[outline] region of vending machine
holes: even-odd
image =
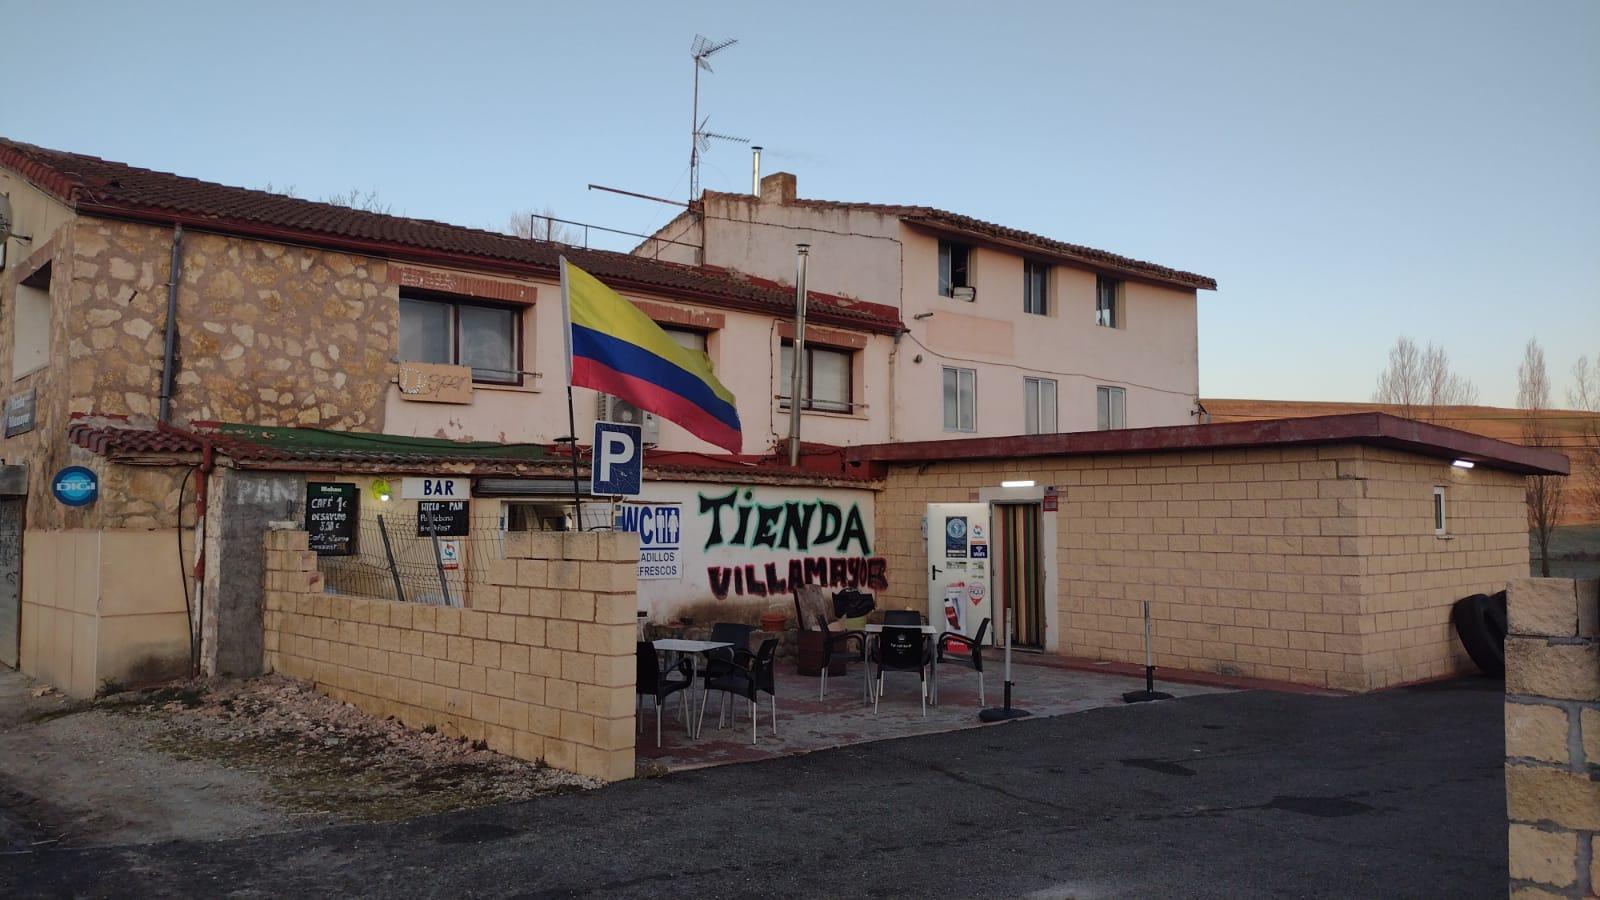
[[[989,503],[929,503],[926,518],[928,573],[929,622],[944,631],[952,631],[974,638],[984,619],[994,619],[992,588],[991,528]],[[998,622],[991,624],[988,636],[992,639],[999,635]]]

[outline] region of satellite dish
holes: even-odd
[[[11,208],[8,196],[0,194],[0,245],[11,236],[13,221]]]

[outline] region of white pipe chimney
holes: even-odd
[[[763,148],[758,145],[752,147],[752,195],[759,200],[761,193],[760,187],[761,169],[761,153]]]

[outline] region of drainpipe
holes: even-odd
[[[159,423],[169,423],[171,416],[171,403],[175,378],[177,333],[178,291],[181,274],[181,252],[183,229],[182,224],[176,224],[174,228],[170,260],[163,358],[158,417]],[[203,481],[200,488],[203,497],[204,485]]]
[[[889,353],[887,421],[887,442],[896,442],[896,414],[897,396],[896,392],[898,357],[901,339],[905,331],[903,326],[893,334],[891,349]]]
[[[792,468],[798,465],[800,452],[801,428],[802,385],[804,369],[805,329],[807,306],[807,292],[806,281],[809,244],[799,243],[797,247],[797,264],[795,318],[795,332],[792,344],[792,357],[790,399],[789,464]]]
[[[195,647],[191,677],[199,676],[205,604],[203,596],[206,567],[206,557],[205,524],[208,506],[209,475],[215,470],[215,452],[211,437],[160,421],[157,430],[183,436],[199,443],[201,447],[201,460],[198,470],[195,500],[195,537],[194,542],[196,558],[192,572],[195,585],[195,633],[191,638]],[[181,509],[178,526],[181,530]]]

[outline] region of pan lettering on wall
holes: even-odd
[[[309,535],[310,549],[320,555],[337,556],[353,555],[356,550],[356,530],[359,517],[359,487],[354,484],[307,482],[306,489],[305,528]]]
[[[417,537],[427,537],[432,533],[442,537],[466,537],[469,533],[470,520],[468,501],[417,501]]]

